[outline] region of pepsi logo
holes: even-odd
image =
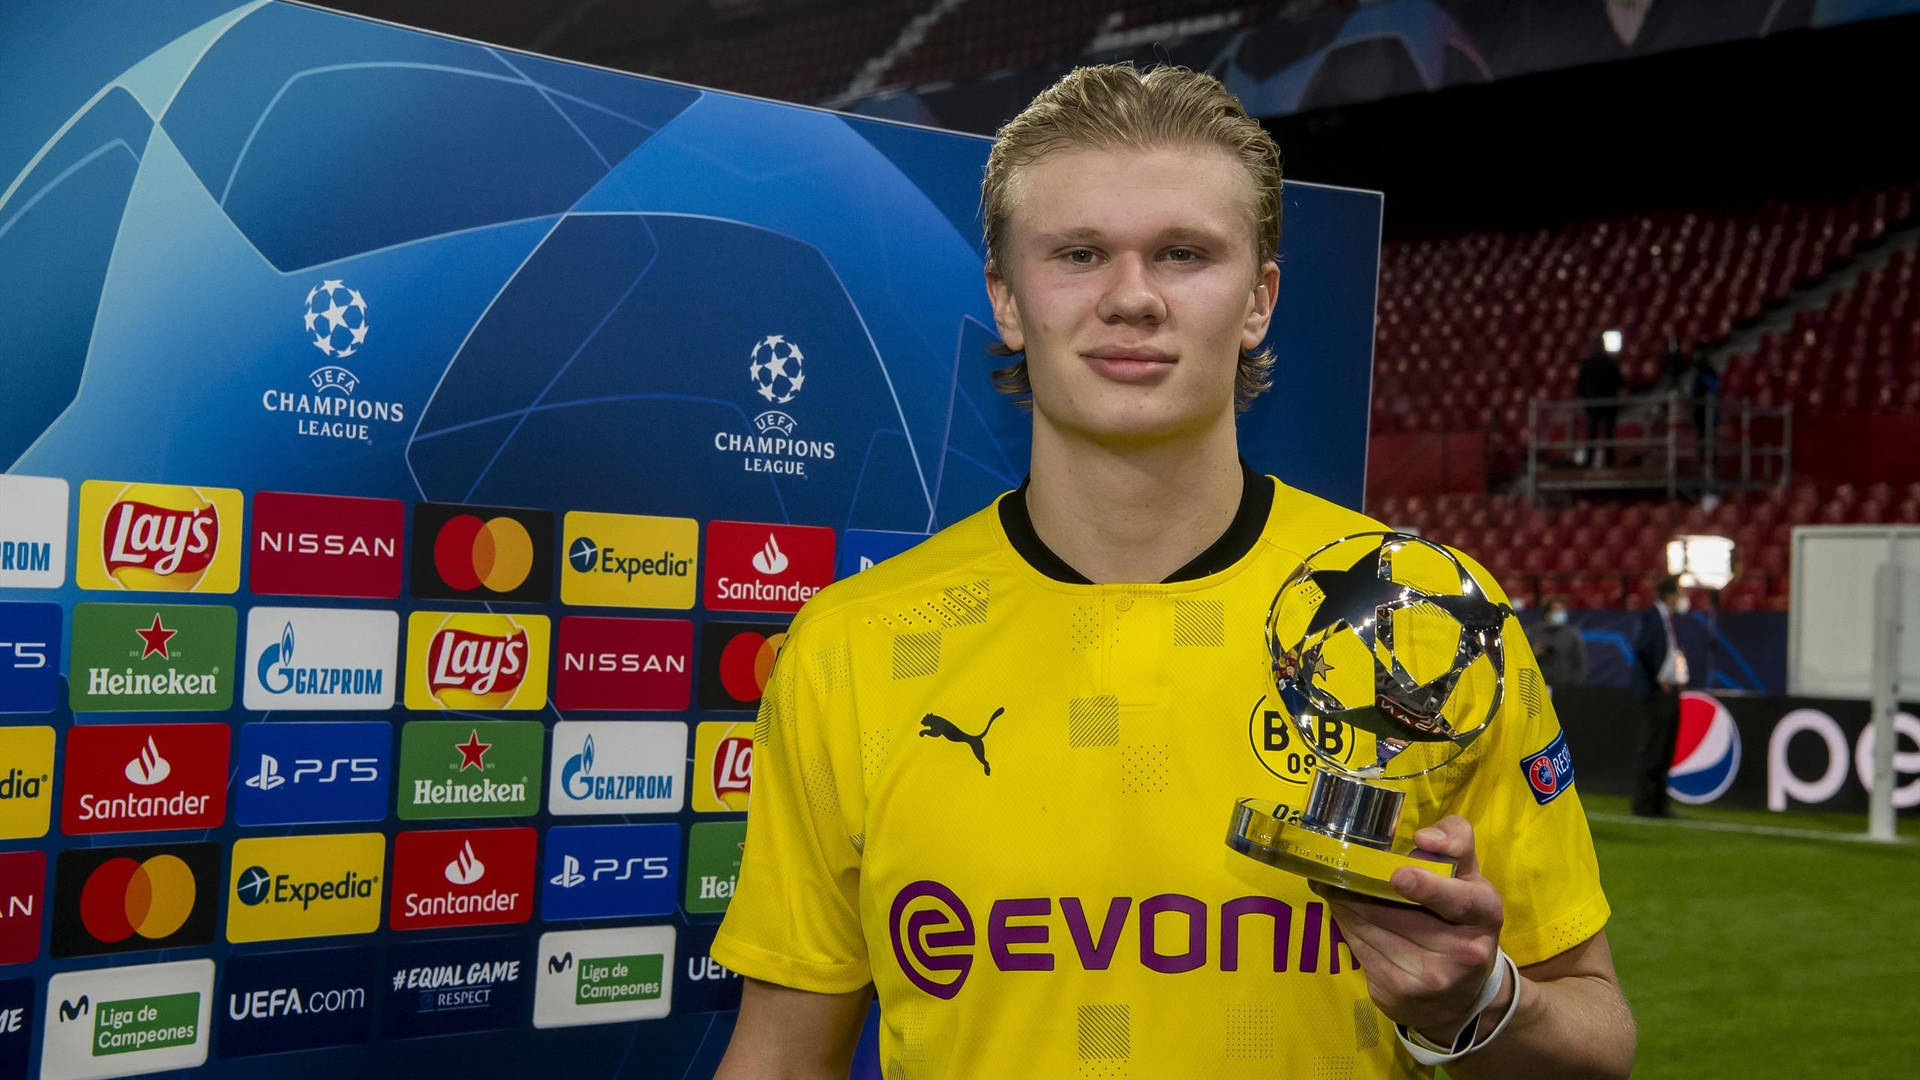
[[[1740,735],[1732,714],[1713,696],[1699,691],[1686,691],[1681,695],[1679,729],[1672,766],[1668,775],[1668,792],[1675,800],[1690,804],[1710,803],[1719,798],[1731,785],[1738,772],[1741,758]]]

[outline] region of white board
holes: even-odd
[[[1892,561],[1903,566],[1902,621],[1900,679],[1904,697],[1920,689],[1920,526],[1855,525],[1851,526],[1804,526],[1793,529],[1789,622],[1788,689],[1792,695],[1866,699],[1871,695],[1870,678],[1873,650],[1874,583],[1877,566]]]

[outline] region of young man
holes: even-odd
[[[820,593],[797,618],[768,687],[756,734],[755,789],[740,883],[712,953],[749,980],[722,1080],[844,1077],[871,993],[880,995],[884,1073],[891,1078],[1376,1077],[1423,1075],[1410,1046],[1474,1048],[1447,1066],[1453,1077],[1626,1075],[1635,1040],[1601,929],[1608,913],[1578,796],[1530,788],[1521,761],[1553,745],[1558,728],[1540,693],[1513,693],[1473,771],[1412,790],[1399,838],[1460,861],[1457,879],[1404,869],[1394,884],[1417,908],[1310,890],[1305,881],[1233,853],[1223,841],[1234,798],[1258,793],[1297,801],[1313,765],[1269,714],[1264,618],[1279,582],[1315,547],[1378,523],[1248,471],[1236,458],[1235,409],[1265,386],[1271,358],[1260,350],[1278,287],[1279,159],[1272,141],[1215,79],[1179,70],[1115,66],[1074,71],[1001,130],[984,179],[988,291],[1006,350],[1025,358],[999,375],[1004,387],[1031,391],[1034,431],[1030,482],[913,550]],[[1522,635],[1509,623],[1509,670],[1538,684]]]

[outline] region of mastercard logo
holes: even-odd
[[[497,600],[543,603],[551,600],[553,567],[553,514],[549,511],[427,503],[415,507],[412,566],[413,594],[427,598]]]
[[[88,877],[82,892],[80,908],[82,924],[93,937],[107,944],[118,943],[136,935],[149,940],[165,939],[179,931],[191,916],[197,894],[193,872],[184,860],[173,854],[161,854],[140,862],[128,857],[109,858]]]
[[[525,583],[533,564],[533,542],[525,526],[512,517],[497,517],[485,520],[472,515],[462,514],[451,519],[441,528],[434,545],[434,566],[444,582],[461,591],[472,591],[483,587],[494,593],[510,592]]]
[[[702,708],[750,710],[757,707],[771,676],[778,656],[787,639],[786,628],[780,624],[707,622],[702,629],[702,657],[700,677],[700,704]]]
[[[54,957],[76,957],[205,944],[212,939],[223,845],[213,842],[108,848],[72,848],[57,855],[51,950]]]
[[[744,701],[756,700],[763,694],[780,649],[787,635],[783,632],[764,635],[748,632],[734,636],[723,649],[720,661],[720,675],[723,687],[733,696]]]

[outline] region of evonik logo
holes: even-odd
[[[1275,974],[1338,975],[1343,969],[1344,936],[1321,902],[1315,900],[1299,908],[1267,895],[1240,896],[1217,903],[1178,893],[1163,893],[1140,899],[1119,896],[1091,902],[1075,896],[994,899],[986,908],[984,953],[973,909],[949,886],[923,879],[900,889],[890,907],[889,923],[894,959],[907,979],[922,992],[946,1001],[958,997],[976,963],[990,963],[999,971],[1045,971],[1067,966],[1094,973],[1121,967],[1171,976],[1211,966],[1237,972],[1243,962],[1270,966]],[[1348,948],[1344,966],[1359,967]],[[1209,934],[1209,923],[1218,921],[1218,936]],[[1209,951],[1209,940],[1218,940],[1218,952]],[[1243,958],[1242,935],[1250,939]]]

